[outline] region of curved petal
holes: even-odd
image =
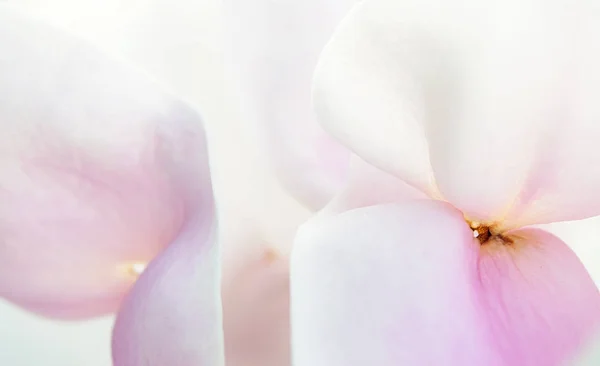
[[[239,87],[244,117],[262,132],[258,137],[267,148],[265,153],[272,163],[283,185],[302,203],[315,210],[323,207],[344,183],[349,160],[349,152],[326,134],[316,122],[311,105],[311,80],[318,56],[339,21],[354,0],[269,1],[225,0],[229,39],[231,43],[228,63],[237,76],[234,82]]]
[[[115,325],[112,343],[114,366],[224,366],[223,336],[222,332],[219,271],[219,253],[215,242],[214,227],[208,222],[194,218],[188,222],[178,239],[153,261],[137,282],[120,309]]]
[[[448,2],[440,0],[413,1],[369,0],[358,5],[344,22],[323,54],[316,76],[315,95],[318,111],[325,126],[360,156],[432,194],[430,162],[441,195],[469,216],[481,221],[508,220],[506,227],[588,217],[600,213],[600,197],[594,194],[600,180],[600,166],[595,146],[600,133],[600,109],[595,101],[600,87],[600,45],[595,41],[600,33],[600,9],[595,2],[562,0],[550,2],[513,0],[483,4],[475,0]]]
[[[600,295],[596,286],[575,254],[558,238],[540,229],[521,229],[510,233],[513,243],[496,247],[492,243],[488,249],[484,246],[479,259],[478,268],[480,285],[479,292],[481,302],[489,317],[489,328],[494,337],[494,341],[507,364],[538,365],[561,365],[575,354],[597,334],[600,321]]]
[[[225,89],[220,31],[220,2],[188,0],[108,0],[100,2],[91,0],[26,0],[20,1],[6,0],[14,6],[22,7],[103,47],[134,61],[136,66],[143,68],[186,99],[202,107],[206,130],[211,142],[211,173],[219,206],[222,249],[238,251],[240,244],[247,243],[247,236],[260,232],[263,237],[283,251],[290,247],[296,227],[309,216],[310,212],[283,190],[256,142],[250,136],[254,129],[245,129],[238,114],[237,102]]]
[[[132,271],[138,263],[147,263],[177,236],[186,216],[186,205],[192,195],[181,184],[192,184],[200,192],[193,195],[202,198],[201,206],[213,205],[202,124],[196,112],[164,92],[151,82],[125,65],[110,59],[78,40],[49,27],[33,22],[3,7],[0,12],[0,48],[7,51],[0,58],[0,248],[0,296],[41,314],[62,317],[81,317],[114,311],[137,277]]]
[[[459,212],[444,203],[429,201],[414,201],[399,205],[376,206],[355,210],[305,226],[300,232],[293,252],[291,270],[291,296],[292,342],[296,366],[409,365],[559,365],[577,351],[578,347],[592,335],[600,319],[600,294],[574,254],[558,239],[538,229],[523,230],[512,234],[513,242],[510,246],[491,243],[481,246]]]
[[[378,19],[371,18],[366,1],[356,5],[337,30],[320,57],[315,74],[313,93],[316,112],[323,127],[365,161],[396,175],[410,184],[434,195],[436,190],[429,161],[427,141],[419,117],[423,112],[414,97],[415,93],[409,70],[403,71],[395,54],[388,52],[390,44],[394,43],[397,36],[394,28],[389,32],[377,30]],[[416,60],[414,64],[421,63],[425,60]]]

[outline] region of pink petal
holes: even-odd
[[[439,0],[412,1],[372,0],[359,4],[339,29],[323,55],[317,71],[315,90],[317,110],[325,127],[361,157],[437,197],[443,197],[471,217],[483,221],[506,220],[506,227],[588,217],[600,213],[600,196],[594,194],[600,182],[600,156],[596,152],[600,129],[600,109],[595,101],[600,91],[600,45],[596,40],[600,34],[600,9],[592,2],[554,1],[550,4],[533,0],[512,0],[482,5],[476,0],[445,1]],[[431,188],[431,163],[441,196]]]
[[[536,229],[522,229],[509,233],[515,239],[511,246],[484,249],[480,255],[478,268],[481,283],[480,294],[483,306],[487,309],[490,319],[490,328],[495,342],[508,364],[541,365],[561,364],[597,333],[600,316],[600,297],[597,288],[574,253],[558,238],[542,230]]]
[[[119,0],[92,1],[55,0],[51,1],[26,0],[13,2],[15,6],[26,6],[27,10],[38,13],[43,17],[129,59],[186,99],[202,107],[206,127],[211,143],[211,173],[219,206],[219,225],[222,249],[236,251],[248,241],[246,236],[257,233],[282,251],[289,250],[298,223],[303,222],[311,213],[282,189],[263,153],[248,131],[248,121],[240,121],[237,97],[234,102],[223,81],[222,43],[215,32],[221,24],[220,2],[188,0],[160,0],[123,1]]]
[[[432,201],[415,201],[406,204],[378,206],[355,210],[308,225],[300,232],[291,263],[292,335],[295,366],[409,365],[517,365],[521,366],[558,365],[572,356],[596,329],[600,318],[600,294],[574,254],[557,238],[541,230],[529,229],[514,232],[512,246],[479,245],[460,213],[448,205]]]
[[[311,106],[311,80],[318,56],[336,25],[353,1],[349,0],[263,1],[230,0],[225,2],[229,37],[232,43],[228,62],[234,71],[241,96],[242,110],[247,120],[264,132],[257,138],[267,146],[266,152],[283,184],[297,199],[312,209],[322,208],[344,183],[349,157],[348,151],[328,136],[316,123]]]
[[[124,302],[118,315],[113,333],[113,360],[115,366],[216,366],[223,365],[223,336],[222,331],[219,271],[219,253],[217,249],[214,227],[200,216],[191,219],[176,241],[154,260],[140,278]]]
[[[0,217],[0,296],[41,314],[69,318],[89,316],[114,311],[137,277],[132,271],[134,264],[148,262],[177,236],[187,216],[186,203],[194,201],[201,207],[212,206],[212,193],[208,174],[204,134],[199,116],[192,110],[131,69],[104,56],[81,41],[46,26],[35,23],[4,8],[0,10],[0,48],[6,50],[0,60]]]

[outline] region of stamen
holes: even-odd
[[[134,264],[133,262],[129,268],[129,270],[130,274],[137,277],[138,276],[142,274],[145,269],[146,269],[147,265],[146,263],[136,262]]]
[[[477,221],[471,221],[467,219],[466,220],[469,226],[473,232],[473,237],[477,239],[481,245],[487,245],[492,243],[503,244],[508,244],[512,243],[512,238],[506,237],[501,233],[497,229],[497,225],[493,224],[491,225],[487,224],[483,224]]]
[[[492,235],[488,226],[479,226],[474,230],[476,231],[478,235],[476,237],[482,245],[486,243],[490,238]]]
[[[263,259],[267,264],[271,264],[278,260],[280,257],[280,255],[275,249],[271,248],[267,248],[263,254]]]

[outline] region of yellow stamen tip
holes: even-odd
[[[146,269],[147,265],[146,263],[139,262],[135,262],[130,265],[128,270],[130,274],[137,277],[138,276],[142,274],[145,269]]]

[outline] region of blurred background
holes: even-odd
[[[0,365],[11,366],[33,366],[37,365],[58,366],[111,366],[110,339],[113,317],[107,317],[91,321],[77,322],[62,322],[45,320],[20,310],[3,301],[0,304]]]

